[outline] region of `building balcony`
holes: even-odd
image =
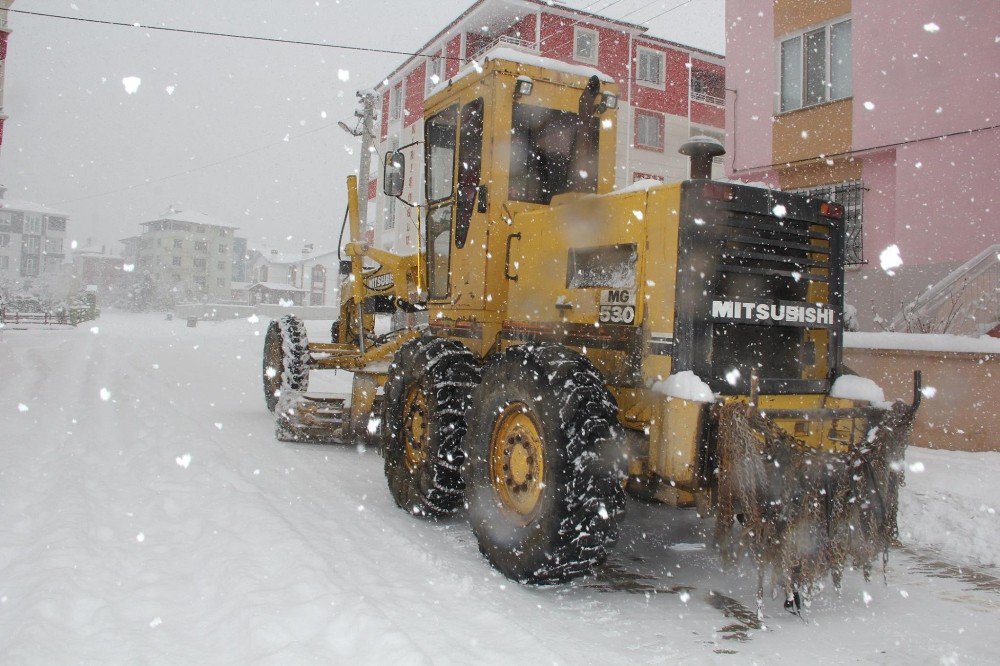
[[[504,35],[500,35],[482,44],[471,57],[477,59],[491,49],[498,46],[509,47],[522,51],[533,53],[539,53],[538,45],[534,41],[521,39],[516,37]]]

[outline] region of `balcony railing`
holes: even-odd
[[[725,102],[724,98],[717,97],[704,92],[692,90],[691,95],[692,100],[706,103],[718,106],[725,106]]]
[[[485,52],[499,45],[511,46],[518,49],[533,52],[538,52],[537,44],[533,41],[527,40],[505,35],[501,35],[494,39],[487,42],[474,53],[472,58],[477,59]]]

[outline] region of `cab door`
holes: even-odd
[[[426,125],[426,191],[428,204],[426,250],[429,301],[464,310],[482,310],[484,305],[483,300],[486,263],[486,212],[488,208],[484,153],[487,146],[484,141],[484,119],[486,104],[483,96],[464,103],[450,106],[428,119]]]

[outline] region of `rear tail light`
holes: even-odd
[[[844,218],[844,207],[839,204],[825,201],[820,203],[820,214],[825,217],[840,220]]]
[[[714,182],[708,182],[703,185],[702,193],[705,198],[726,201],[732,201],[734,198],[734,191],[732,187],[725,184]]]

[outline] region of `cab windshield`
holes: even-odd
[[[568,192],[597,192],[597,176],[598,119],[594,117],[584,121],[575,113],[525,104],[514,104],[510,171],[509,199],[548,205],[553,196]]]

